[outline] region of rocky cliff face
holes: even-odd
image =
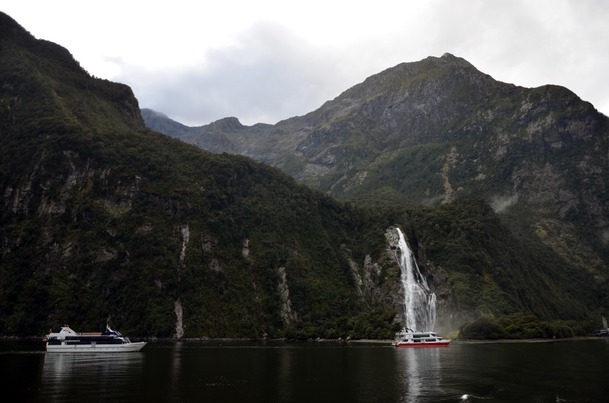
[[[481,190],[518,194],[534,204],[554,204],[560,186],[559,178],[568,167],[605,193],[604,172],[607,168],[608,119],[567,89],[553,86],[528,89],[498,82],[477,70],[465,60],[447,54],[439,58],[431,57],[419,62],[401,64],[369,78],[305,116],[292,118],[274,125],[241,126],[235,118],[228,118],[202,127],[200,135],[192,142],[214,152],[229,152],[247,155],[279,167],[304,182],[329,192],[335,196],[354,200],[374,194],[375,187],[368,182],[388,182],[385,178],[391,176],[393,181],[407,181],[409,190],[400,190],[396,183],[388,185],[403,198],[413,201],[448,201],[458,191],[464,193]],[[558,198],[562,214],[566,214],[574,197],[563,195]],[[586,197],[590,211],[606,208],[601,201]],[[425,170],[414,178],[399,178],[412,167]],[[429,186],[412,186],[415,180],[426,180]],[[546,190],[537,191],[544,182]],[[602,226],[602,217],[596,216]]]
[[[62,47],[35,39],[9,17],[0,13],[0,268],[0,335],[37,335],[66,321],[80,329],[95,329],[110,321],[128,334],[173,337],[391,337],[395,306],[379,304],[356,292],[344,250],[355,246],[344,232],[362,214],[298,184],[280,171],[239,156],[216,156],[145,128],[135,98],[128,87],[90,77]],[[243,128],[234,118],[210,126],[219,133]],[[359,244],[351,259],[358,260],[362,250],[375,255],[376,248]]]
[[[280,122],[273,126],[245,127],[237,124],[204,126],[195,143],[216,152],[224,151],[246,155],[276,166],[308,185],[339,198],[359,203],[386,204],[420,203],[436,206],[466,195],[475,194],[487,200],[513,228],[523,234],[532,234],[582,270],[590,270],[604,280],[603,268],[609,261],[609,174],[609,119],[567,89],[550,85],[531,89],[498,82],[461,58],[446,54],[440,58],[431,57],[415,63],[404,63],[370,77],[309,114]],[[572,245],[567,254],[563,251],[566,244]]]
[[[533,190],[492,199],[497,211],[509,205],[554,250],[518,240],[481,198],[461,199],[475,183],[481,195],[494,194],[504,181],[470,177],[473,165],[514,154],[511,130],[506,152],[471,157],[465,129],[437,134],[438,143],[420,143],[424,132],[414,121],[412,137],[403,133],[405,116],[396,116],[393,123],[377,122],[382,131],[362,115],[379,118],[378,112],[409,107],[367,85],[354,88],[307,116],[290,119],[277,125],[243,126],[232,117],[207,126],[209,144],[228,145],[314,180],[345,197],[368,195],[375,200],[400,201],[398,208],[360,209],[305,187],[277,169],[238,155],[216,155],[144,128],[130,88],[88,76],[62,47],[34,39],[10,18],[0,14],[0,334],[41,334],[52,326],[67,322],[80,329],[100,328],[107,321],[129,334],[172,337],[320,337],[391,338],[402,308],[399,275],[392,238],[386,236],[386,230],[399,225],[407,236],[420,266],[440,301],[440,318],[457,318],[449,327],[453,329],[479,313],[533,312],[544,318],[581,319],[599,311],[607,294],[603,250],[592,242],[584,244],[579,219],[603,214],[603,192],[596,187],[587,189],[590,200],[600,200],[596,211],[593,204],[572,203],[572,194],[579,195],[570,178],[554,167],[563,162],[551,150],[565,148],[552,139],[543,178],[535,177],[544,192],[533,189],[531,173],[515,162],[502,178],[519,177],[519,188]],[[569,162],[586,174],[586,179],[602,180],[605,167],[596,149],[584,162],[577,151]],[[407,94],[419,80],[423,93],[429,92],[416,64],[400,67],[413,83],[390,84]],[[571,132],[580,126],[570,123],[559,127],[556,137],[572,145],[597,139],[596,133],[577,141]],[[438,208],[404,207],[403,201],[417,200],[420,195],[443,202]],[[558,201],[579,211],[542,208],[558,186],[562,188]],[[448,57],[425,61],[431,66],[459,66],[464,62]],[[520,203],[533,195],[539,198],[539,211]],[[575,253],[564,253],[564,245],[582,245]],[[456,136],[464,141],[443,143],[439,140]],[[403,138],[403,147],[388,142]],[[436,99],[436,105],[452,103]]]

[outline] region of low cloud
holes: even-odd
[[[140,102],[140,106],[157,110],[182,123],[190,125],[206,124],[221,118],[232,116],[239,118],[243,124],[266,123],[275,123],[279,120],[307,113],[319,107],[323,102],[336,96],[347,88],[341,88],[342,82],[333,82],[341,65],[332,55],[322,53],[280,25],[271,23],[261,23],[249,28],[233,46],[207,51],[203,63],[178,70],[144,70],[138,66],[123,65],[121,74],[114,79],[131,85]]]
[[[148,53],[168,60],[183,52],[193,56],[188,63],[139,64],[116,60],[103,66],[114,73],[111,79],[130,85],[142,106],[163,112],[174,119],[191,126],[205,124],[224,117],[235,116],[244,124],[269,123],[310,112],[371,75],[402,62],[415,62],[429,56],[440,56],[446,52],[465,58],[480,70],[501,81],[528,87],[555,84],[565,86],[607,114],[609,98],[604,90],[609,60],[607,48],[609,8],[601,1],[575,2],[568,1],[538,2],[518,0],[508,5],[498,2],[467,2],[455,8],[449,0],[435,0],[416,7],[405,6],[409,13],[397,8],[390,17],[382,6],[367,8],[367,13],[349,18],[328,16],[320,21],[311,18],[311,24],[302,24],[303,18],[292,20],[293,13],[270,20],[257,19],[221,43],[215,43],[205,31],[197,41],[197,31],[184,33],[180,30],[157,45],[147,45]],[[392,18],[407,21],[401,24],[392,23]],[[380,13],[390,19],[377,18]],[[181,51],[173,53],[171,45]],[[319,40],[320,32],[327,40]],[[163,35],[174,31],[168,28]]]

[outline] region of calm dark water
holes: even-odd
[[[286,343],[149,343],[140,353],[106,354],[45,354],[42,343],[0,342],[0,379],[2,396],[18,402],[476,402],[609,402],[609,339],[527,343],[455,343],[447,348],[409,349],[380,344]]]

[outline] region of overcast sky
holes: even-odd
[[[389,0],[359,1],[309,0],[305,1],[273,0],[187,0],[155,1],[105,0],[100,2],[77,0],[15,0],[4,4],[0,8],[36,37],[58,43],[68,49],[86,70],[95,76],[127,84],[132,88],[141,106],[159,111],[178,121],[191,126],[206,124],[227,116],[238,117],[243,124],[270,123],[310,112],[367,77],[402,62],[412,62],[448,52],[467,60],[480,70],[498,80],[526,87],[554,84],[565,86],[609,116],[609,0]]]

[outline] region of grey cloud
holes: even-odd
[[[236,45],[208,52],[202,65],[179,71],[142,71],[134,66],[123,66],[123,74],[116,79],[126,83],[132,87],[142,106],[157,110],[183,123],[192,125],[203,124],[228,116],[237,116],[244,124],[263,123],[275,123],[279,120],[308,112],[318,107],[329,97],[333,97],[346,88],[340,88],[341,83],[333,83],[338,62],[329,55],[311,47],[304,41],[291,33],[288,29],[276,24],[257,24],[244,33]]]
[[[191,125],[205,124],[227,116],[236,116],[246,125],[260,122],[275,123],[279,120],[307,113],[369,76],[401,62],[417,61],[428,56],[441,56],[446,51],[465,58],[480,70],[498,80],[528,87],[553,84],[565,86],[606,113],[609,109],[609,94],[605,91],[609,66],[609,25],[609,9],[601,2],[556,1],[549,10],[547,4],[518,0],[514,2],[465,2],[455,6],[451,0],[437,0],[418,13],[406,18],[403,26],[396,27],[390,36],[380,37],[372,31],[362,36],[360,42],[345,43],[339,48],[314,46],[292,32],[289,27],[275,23],[259,23],[244,31],[234,45],[205,52],[202,64],[166,71],[157,70],[121,64],[122,74],[113,78],[131,86],[142,106],[158,110],[183,123]]]

